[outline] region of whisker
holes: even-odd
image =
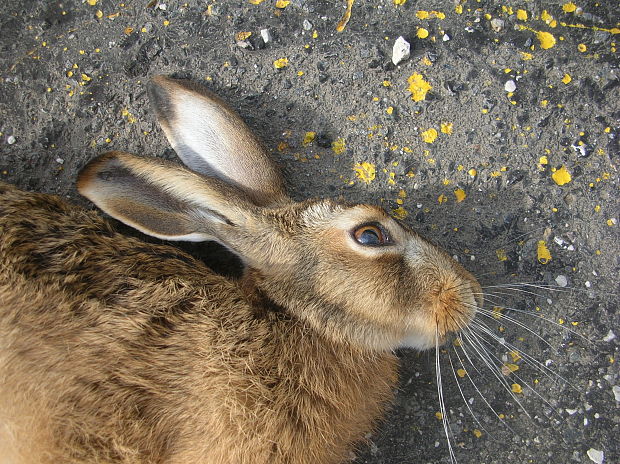
[[[442,416],[442,422],[447,441],[450,459],[450,463],[458,464],[450,439],[450,430],[447,417],[447,412],[444,401],[440,362],[439,337],[439,331],[438,322],[437,320],[435,336],[435,345],[436,357],[435,361],[437,385],[440,407],[440,412]]]
[[[473,378],[468,374],[466,376],[483,401],[486,405],[494,414],[503,425],[516,435],[518,435],[507,423],[491,405],[481,392],[478,387],[473,380]],[[476,366],[471,359],[468,352],[465,348],[463,340],[461,338],[461,348],[465,356],[476,372],[482,376],[482,373],[478,370]],[[457,349],[454,349],[455,353],[460,362],[461,366],[465,367],[465,365],[459,354]]]
[[[474,326],[493,339],[499,344],[513,351],[516,351],[527,363],[532,365],[538,369],[542,374],[546,376],[556,384],[558,378],[577,391],[578,389],[562,376],[558,373],[541,362],[520,348],[514,345],[490,331],[487,326]]]
[[[448,357],[456,383],[462,398],[463,398],[464,403],[472,416],[478,425],[490,436],[494,439],[495,438],[482,424],[478,419],[474,413],[468,402],[460,385],[449,351],[448,352]]]
[[[468,341],[483,362],[496,378],[502,385],[529,418],[532,419],[531,416],[516,396],[511,387],[508,383],[507,380],[502,377],[500,369],[494,364],[487,351],[479,340],[477,335],[467,328],[461,332]]]

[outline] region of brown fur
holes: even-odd
[[[0,253],[3,270],[0,281],[1,399],[0,462],[33,463],[199,463],[293,463],[341,462],[347,458],[351,444],[365,436],[391,397],[396,363],[393,354],[372,352],[345,342],[335,343],[284,311],[274,310],[266,300],[260,308],[251,283],[227,281],[172,247],[146,244],[136,239],[121,237],[95,214],[67,205],[53,196],[26,194],[4,184],[0,189]],[[7,458],[8,450],[17,446],[24,455]]]

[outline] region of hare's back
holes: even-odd
[[[0,183],[0,419],[0,462],[21,462],[11,454],[20,454],[22,462],[38,462],[37,447],[59,450],[55,458],[67,458],[69,451],[79,463],[82,451],[84,462],[91,462],[97,452],[99,462],[124,462],[121,453],[137,454],[147,462],[153,461],[148,456],[162,456],[185,419],[180,409],[191,409],[192,378],[198,370],[196,364],[199,359],[203,370],[210,364],[211,372],[235,369],[217,360],[218,347],[232,345],[230,341],[251,330],[251,314],[235,284],[213,273],[201,263],[171,246],[150,244],[116,233],[109,223],[94,213],[67,204],[54,196],[26,193]]]

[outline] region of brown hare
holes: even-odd
[[[297,463],[339,463],[350,459],[352,449],[371,429],[391,400],[397,377],[396,347],[433,348],[470,323],[482,296],[478,282],[451,257],[374,206],[322,200],[293,201],[286,195],[279,171],[238,115],[204,88],[189,82],[156,76],[149,85],[149,95],[168,140],[188,168],[157,159],[111,151],[91,161],[79,175],[78,190],[109,215],[149,235],[170,240],[217,241],[239,256],[245,267],[239,279],[225,278],[175,247],[148,243],[118,233],[107,219],[48,195],[24,192],[0,183],[0,464],[61,463]]]

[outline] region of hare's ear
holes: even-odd
[[[111,216],[149,235],[168,240],[200,241],[211,240],[221,241],[223,227],[243,223],[254,216],[257,208],[242,191],[216,178],[204,178],[182,167],[162,160],[142,158],[121,152],[109,152],[89,162],[78,176],[78,191]]]
[[[148,92],[159,122],[172,146],[186,166],[203,175],[217,177],[243,190],[259,206],[273,205],[288,201],[284,187],[284,183],[278,168],[240,117],[222,101],[203,87],[190,81],[178,80],[162,76],[156,76],[149,83]]]

